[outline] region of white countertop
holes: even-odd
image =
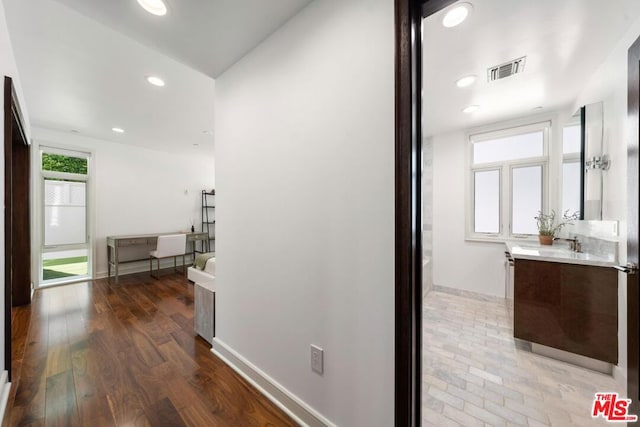
[[[556,244],[549,246],[541,245],[535,242],[524,242],[506,241],[505,245],[508,251],[514,259],[525,259],[529,260],[553,262],[607,267],[617,265],[616,261],[612,256],[608,258],[603,256],[594,254],[573,252],[564,244]]]

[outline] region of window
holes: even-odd
[[[91,243],[89,229],[89,217],[88,213],[89,191],[90,153],[40,146],[41,161],[40,166],[41,181],[40,192],[41,218],[42,223],[40,239],[41,245],[39,286],[44,286],[91,278],[92,271]]]
[[[505,238],[538,234],[534,217],[541,211],[545,211],[547,196],[546,182],[548,163],[548,138],[550,122],[536,124],[470,136],[471,150],[471,172],[472,212],[469,223],[470,238]]]
[[[42,152],[42,170],[45,171],[72,173],[87,175],[88,171],[88,159],[83,157],[77,157],[60,154]]]

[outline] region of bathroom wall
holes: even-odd
[[[433,253],[432,262],[433,285],[499,297],[505,297],[504,272],[504,243],[481,242],[465,240],[465,229],[466,191],[465,187],[466,167],[465,156],[467,141],[464,130],[436,135],[432,137],[433,160]]]
[[[640,35],[640,19],[637,19],[621,40],[612,50],[608,58],[598,69],[577,99],[575,109],[581,106],[602,101],[604,121],[603,138],[603,153],[609,156],[611,162],[610,169],[602,173],[603,187],[603,194],[602,219],[619,221],[619,264],[626,264],[627,260],[626,236],[627,230],[627,140],[629,132],[638,130],[628,129],[626,125],[627,103],[627,50]],[[619,293],[618,304],[619,308],[618,321],[619,362],[614,374],[622,388],[626,388],[627,348],[627,274],[619,273],[618,289]]]

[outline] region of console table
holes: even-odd
[[[111,279],[111,271],[113,267],[115,277],[115,282],[118,283],[119,277],[119,265],[123,263],[148,260],[149,252],[156,248],[158,236],[168,234],[182,234],[180,233],[163,233],[161,234],[129,235],[119,236],[107,236],[107,243],[108,271],[108,279]],[[201,241],[203,245],[203,250],[208,251],[209,237],[207,232],[191,232],[186,234],[187,245],[192,244],[194,256],[196,251],[195,246],[196,242]]]

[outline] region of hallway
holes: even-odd
[[[208,343],[193,334],[193,286],[180,274],[163,275],[159,281],[149,278],[147,272],[123,277],[118,285],[108,283],[105,279],[45,289],[36,292],[31,306],[17,307],[13,312],[13,384],[3,426],[31,425],[120,426],[292,426],[296,424],[209,351]]]

